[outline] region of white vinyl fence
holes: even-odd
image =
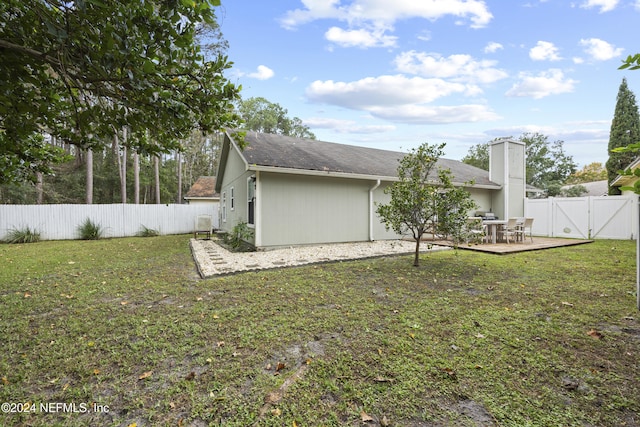
[[[567,198],[525,199],[525,216],[535,218],[532,231],[534,235],[552,237],[580,238],[585,239],[635,239],[638,235],[638,196],[634,195],[627,196],[599,196]]]
[[[187,204],[183,205],[173,204],[146,205],[126,204],[83,205],[75,204],[53,204],[49,205],[0,205],[0,240],[4,239],[7,233],[12,229],[21,230],[28,227],[41,233],[41,240],[55,240],[78,239],[77,227],[87,219],[101,226],[104,231],[103,237],[117,237],[134,236],[144,227],[155,230],[162,234],[177,234],[190,233],[194,231],[196,217],[203,214],[212,215],[214,228],[218,228],[218,204]]]

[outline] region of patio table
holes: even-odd
[[[484,220],[482,224],[487,225],[488,229],[488,234],[492,235],[491,236],[491,241],[494,245],[495,244],[497,240],[497,233],[498,229],[504,225],[506,225],[508,221],[506,220]]]

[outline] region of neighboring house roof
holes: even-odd
[[[333,175],[354,178],[396,180],[398,163],[406,153],[306,139],[290,137],[281,135],[247,132],[245,137],[246,147],[243,151],[239,151],[249,170],[274,171],[319,175]],[[500,185],[489,180],[489,172],[459,161],[440,158],[437,166],[451,170],[454,183],[460,185],[473,180],[475,187],[494,189],[501,189]],[[225,156],[224,152],[220,168],[224,169]],[[231,136],[227,134],[228,138],[233,141]]]
[[[216,177],[210,176],[200,176],[192,186],[186,194],[185,199],[219,199],[219,194],[215,191],[216,183]]]
[[[638,177],[631,175],[618,175],[611,184],[611,186],[631,186],[637,181]],[[637,157],[626,169],[634,170],[640,167],[640,157]]]
[[[601,181],[596,181],[584,183],[562,186],[561,189],[566,190],[572,187],[577,186],[582,186],[588,191],[582,196],[601,196],[608,195],[608,180],[599,180]]]

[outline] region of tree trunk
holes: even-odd
[[[119,174],[120,182],[121,203],[126,204],[127,202],[127,191],[126,186],[127,178],[126,174],[127,154],[126,144],[127,136],[127,130],[125,126],[122,131],[123,132],[123,136],[122,155],[120,155],[120,146],[118,138],[117,132],[115,133],[114,138],[114,142],[113,153],[117,160],[117,165]]]
[[[178,151],[176,156],[177,160],[177,187],[178,185],[177,194],[177,204],[181,204],[182,202],[182,157],[180,152]]]
[[[133,159],[134,173],[134,204],[140,204],[140,179],[139,175],[140,169],[139,159],[139,155],[137,151],[134,151]]]
[[[42,172],[37,172],[36,175],[37,182],[36,183],[36,202],[39,206],[43,203],[43,176]]]
[[[121,174],[121,178],[120,182],[121,188],[121,201],[124,205],[127,203],[127,147],[123,145],[122,150],[123,154],[122,155],[121,170],[120,168]],[[126,139],[126,130],[124,130],[125,137]]]
[[[154,168],[155,190],[155,199],[156,204],[160,204],[161,203],[160,198],[160,180],[159,171],[160,157],[155,155],[154,160]]]
[[[414,264],[413,264],[415,267],[419,267],[419,254],[421,237],[420,235],[416,240],[416,246],[415,251]]]
[[[86,204],[93,204],[93,153],[90,147],[86,152]]]

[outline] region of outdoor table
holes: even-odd
[[[506,220],[484,220],[482,224],[487,225],[488,229],[488,234],[490,234],[492,243],[495,244],[497,240],[497,233],[498,229],[504,225],[506,225],[508,221]]]

